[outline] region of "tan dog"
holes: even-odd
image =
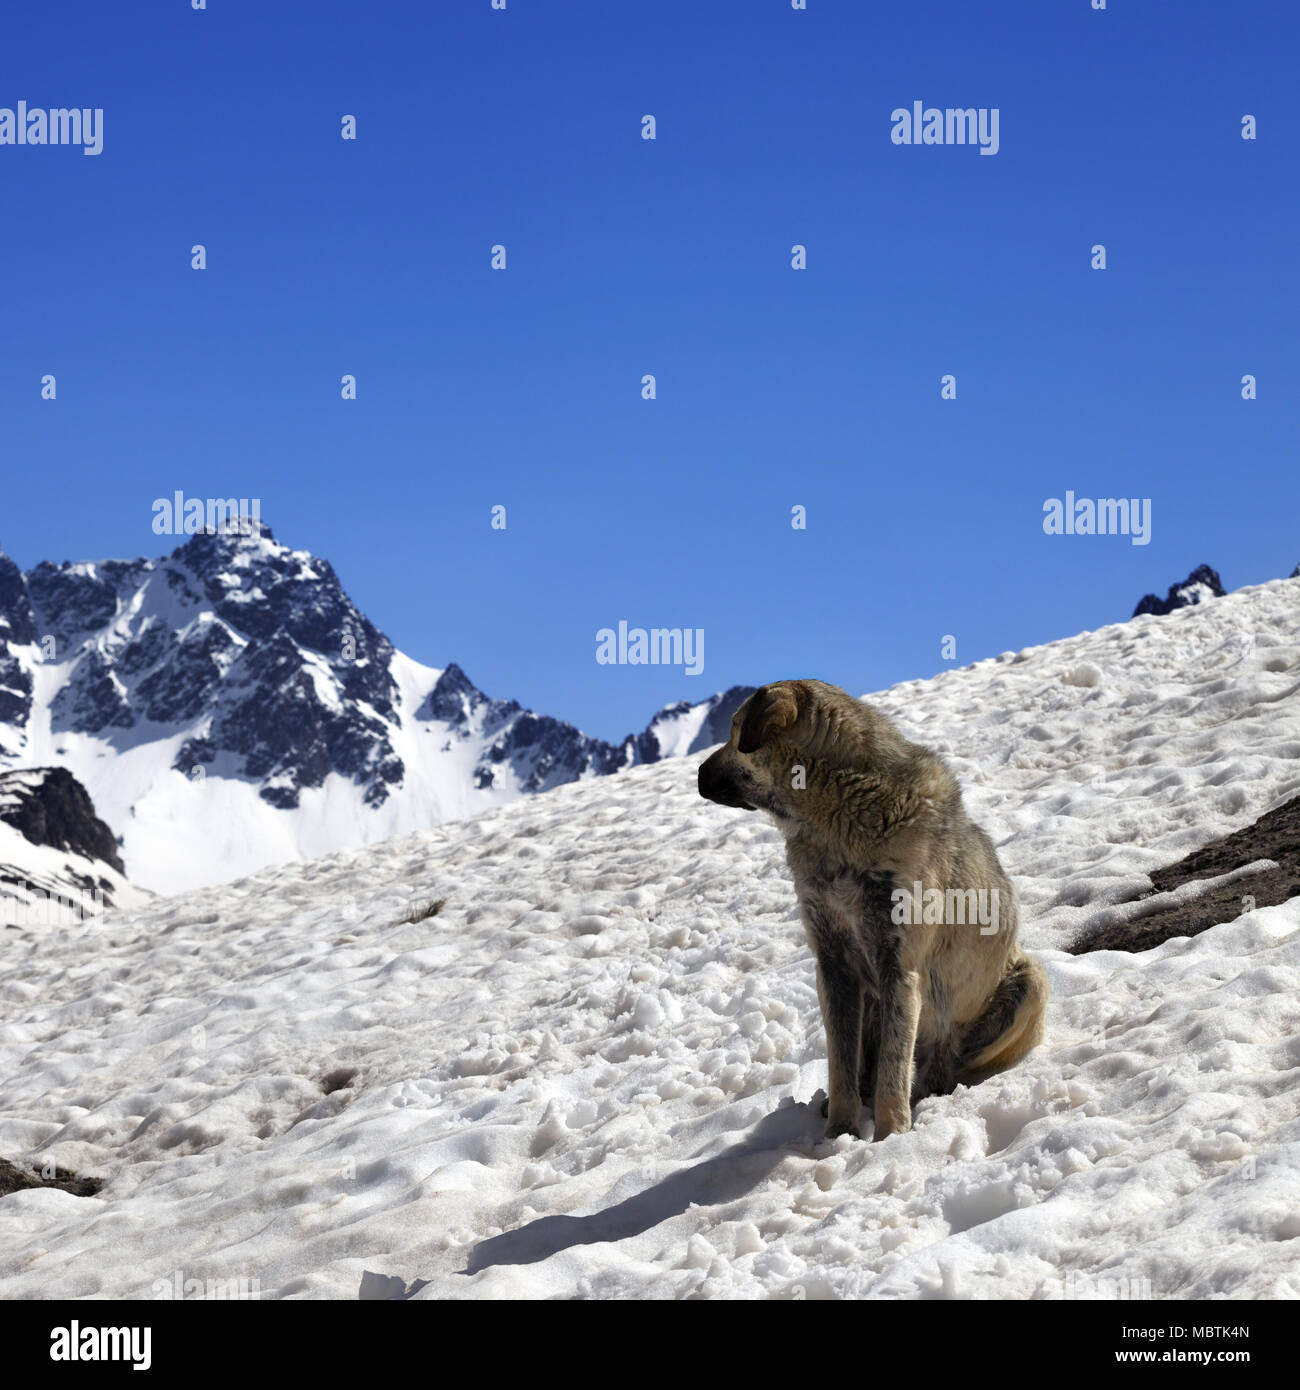
[[[1019,952],[1017,899],[987,835],[966,816],[957,780],[939,756],[905,739],[887,718],[837,687],[815,680],[790,680],[761,687],[736,711],[729,740],[699,768],[699,793],[722,805],[770,811],[784,833],[805,932],[814,953],[829,1062],[828,1137],[857,1132],[861,1102],[873,1103],[876,1139],[910,1129],[912,1101],[978,1081],[1021,1060],[1042,1039],[1048,984],[1041,965]]]

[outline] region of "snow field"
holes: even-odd
[[[1045,961],[1054,987],[1046,1044],[1012,1072],[917,1106],[913,1131],[879,1143],[821,1140],[825,1057],[811,958],[801,936],[779,836],[766,820],[701,801],[692,758],[583,783],[374,847],[281,867],[56,933],[7,932],[0,974],[0,1154],[109,1179],[95,1199],[36,1189],[0,1199],[0,1297],[151,1297],[174,1277],[256,1280],[262,1297],[356,1297],[364,1271],[428,1282],[414,1297],[905,1298],[1298,1297],[1300,1289],[1300,898],[1141,954],[1067,955],[1060,949],[1085,923],[1145,883],[1145,874],[1300,792],[1296,585],[1283,581],[1160,618],[1144,619],[886,691],[873,701],[951,759],[1024,898],[1024,943]],[[437,915],[405,920],[441,898]]]

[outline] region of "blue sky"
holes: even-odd
[[[847,0],[616,3],[464,0],[398,5],[212,3],[205,13],[174,4],[24,6],[6,16],[0,105],[103,107],[104,152],[0,145],[2,547],[21,563],[162,553],[176,543],[151,532],[155,497],[256,495],[279,539],[330,558],[354,599],[403,650],[434,666],[456,659],[479,685],[612,738],[640,727],[659,704],[736,684],[811,674],[862,692],[943,669],[942,638],[955,636],[957,664],[1127,618],[1138,598],[1208,561],[1231,588],[1288,574],[1300,558],[1296,497],[1297,141],[1294,70],[1300,12],[1292,3],[1074,1],[886,6]],[[703,628],[705,671],[595,664],[597,628],[628,624]],[[999,108],[1000,150],[891,144],[891,111],[914,103]],[[1151,498],[1153,539],[1043,535],[1043,502],[1065,494]],[[57,375],[57,401],[39,399],[43,373]],[[356,374],[358,399],[340,400],[342,374]],[[1241,400],[1242,374],[1257,376],[1259,399]],[[1089,268],[1093,243],[1107,246],[1107,270]],[[192,244],[207,246],[208,269],[190,269]],[[808,269],[790,269],[793,244],[807,245]],[[1258,140],[1240,139],[1243,114],[1258,118]],[[339,138],[344,113],[357,117],[357,141]],[[507,246],[508,269],[489,268],[494,243]],[[642,374],[657,376],[657,400],[641,399]],[[957,400],[939,398],[944,373],[957,377]],[[507,530],[490,529],[492,505],[507,507]],[[790,528],[792,506],[807,507],[807,531]]]

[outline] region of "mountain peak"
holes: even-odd
[[[276,541],[271,526],[259,518],[241,516],[227,519],[214,528],[201,528],[187,535],[173,554],[179,554],[192,548],[198,550],[219,549],[223,550],[258,549],[268,544],[278,549],[286,549],[281,542]]]
[[[83,782],[109,824],[122,832],[127,861],[142,884],[164,891],[222,880],[298,854],[317,854],[425,827],[562,784],[689,752],[722,740],[744,688],[661,711],[646,730],[615,744],[587,735],[573,724],[485,694],[455,661],[436,672],[409,659],[352,603],[329,562],[280,542],[261,519],[186,535],[164,558],[37,565],[25,574],[0,556],[0,768],[63,765]]]
[[[1145,614],[1164,615],[1177,609],[1203,603],[1212,598],[1224,596],[1225,592],[1218,572],[1204,564],[1197,566],[1181,583],[1170,586],[1165,600],[1154,594],[1145,595],[1135,609],[1133,617]]]

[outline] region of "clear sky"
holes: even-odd
[[[433,666],[457,660],[480,686],[612,738],[640,727],[659,704],[740,683],[811,674],[862,692],[943,669],[942,638],[955,636],[957,664],[1127,618],[1138,598],[1210,562],[1231,588],[1288,574],[1300,558],[1296,439],[1300,5],[1274,2],[1047,0],[887,4],[850,0],[664,0],[447,0],[377,5],[323,2],[10,6],[0,64],[0,107],[103,107],[103,152],[1,144],[0,545],[20,562],[162,554],[178,542],[151,532],[155,497],[255,496],[280,540],[330,558],[352,597],[405,652]],[[704,629],[704,671],[596,664],[596,631],[618,624]],[[1065,494],[1151,498],[1152,539],[1044,535],[1043,502]],[[890,112],[914,104],[998,109],[1000,149],[893,144]],[[357,400],[339,398],[343,373],[356,375]],[[57,400],[41,400],[42,374],[56,375]],[[1241,399],[1243,374],[1257,376],[1258,400]],[[208,269],[190,269],[193,244],[207,247]]]

